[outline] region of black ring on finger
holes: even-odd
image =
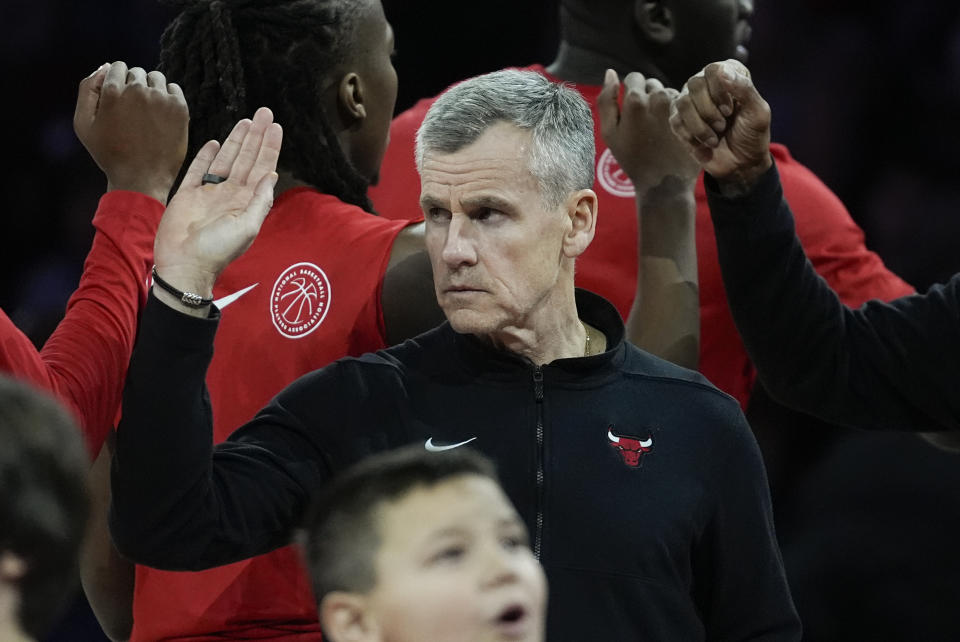
[[[202,185],[211,184],[218,184],[223,182],[227,180],[227,178],[219,175],[210,173],[207,173],[202,176],[201,183]]]

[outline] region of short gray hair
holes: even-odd
[[[595,151],[593,119],[589,106],[576,90],[568,85],[555,83],[535,71],[504,70],[475,77],[452,87],[438,98],[430,108],[417,134],[416,145],[416,160],[418,171],[422,170],[424,155],[430,152],[453,153],[473,143],[492,125],[498,122],[506,122],[533,133],[529,158],[529,169],[538,182],[547,207],[556,207],[572,191],[591,188],[594,182],[594,161]]]

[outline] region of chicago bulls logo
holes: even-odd
[[[328,312],[331,300],[331,290],[329,281],[322,269],[311,263],[303,262],[292,265],[281,274],[274,285],[270,299],[270,312],[275,327],[283,336],[293,339],[299,339],[309,334],[320,325]]]
[[[619,451],[622,457],[624,464],[631,468],[635,468],[639,466],[642,455],[652,451],[652,436],[648,436],[647,440],[641,440],[635,437],[621,436],[615,435],[612,431],[612,425],[608,429],[608,438],[612,446]]]

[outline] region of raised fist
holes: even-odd
[[[620,85],[616,72],[608,69],[604,81],[604,85],[598,97],[598,110],[602,137],[622,168],[631,179],[638,195],[662,184],[669,176],[687,182],[694,182],[699,174],[700,168],[684,144],[674,136],[669,123],[672,102],[679,95],[675,89],[664,87],[659,80],[645,77],[636,71],[624,77],[622,103],[618,101]]]
[[[107,176],[109,190],[121,189],[141,192],[165,203],[186,155],[189,112],[179,85],[168,83],[163,74],[157,71],[146,72],[140,67],[129,68],[121,61],[104,65],[80,83],[74,119],[74,131],[94,160]]]
[[[746,191],[773,164],[769,153],[771,116],[769,106],[758,93],[746,67],[735,59],[708,65],[689,80],[673,103],[670,122],[676,135],[685,143],[706,172],[715,178],[726,191]]]

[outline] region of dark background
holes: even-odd
[[[846,0],[758,0],[750,66],[759,89],[773,107],[775,140],[787,144],[796,158],[813,169],[842,199],[866,232],[869,246],[878,251],[892,269],[920,289],[959,271],[960,185],[956,178],[960,145],[960,3],[938,0],[886,3]],[[73,135],[71,122],[77,82],[104,62],[119,59],[148,69],[156,65],[159,36],[172,11],[150,0],[82,2],[5,0],[0,7],[0,57],[7,127],[3,142],[4,221],[0,233],[0,306],[39,343],[60,318],[67,296],[75,287],[93,234],[89,222],[106,182]],[[557,42],[556,0],[467,3],[386,0],[386,11],[397,32],[400,90],[397,111],[461,78],[507,66],[550,61]],[[801,480],[812,495],[840,495],[864,481],[851,473],[844,457],[875,462],[885,496],[873,510],[895,514],[937,496],[951,498],[939,511],[951,511],[956,484],[943,479],[958,463],[896,436],[879,436],[860,448],[861,434],[843,435]],[[819,504],[804,501],[801,509],[778,519],[785,537],[823,513]],[[83,628],[82,606],[55,639],[97,639]],[[936,554],[915,535],[906,541],[915,562],[936,564]],[[863,547],[859,533],[846,533],[850,550]],[[852,510],[830,518],[842,524]],[[960,579],[954,575],[946,585],[956,587]]]
[[[960,5],[944,0],[920,0],[897,4],[832,0],[760,0],[755,18],[750,65],[759,88],[773,106],[775,139],[788,145],[796,158],[813,169],[843,200],[891,268],[921,289],[960,270],[960,257],[954,241],[959,224],[953,214],[960,197],[955,175],[960,137]],[[105,182],[73,135],[71,121],[77,82],[101,63],[117,59],[149,68],[156,64],[159,36],[172,11],[152,0],[72,2],[5,0],[0,11],[5,36],[0,43],[0,68],[4,80],[7,124],[3,172],[7,188],[5,224],[0,239],[0,305],[28,330],[44,335],[44,318],[62,308],[63,295],[72,291],[92,236],[89,221]],[[505,66],[550,61],[556,45],[556,0],[504,1],[465,3],[386,0],[386,9],[397,33],[400,86],[397,109],[402,111],[419,97],[436,94],[454,80]]]

